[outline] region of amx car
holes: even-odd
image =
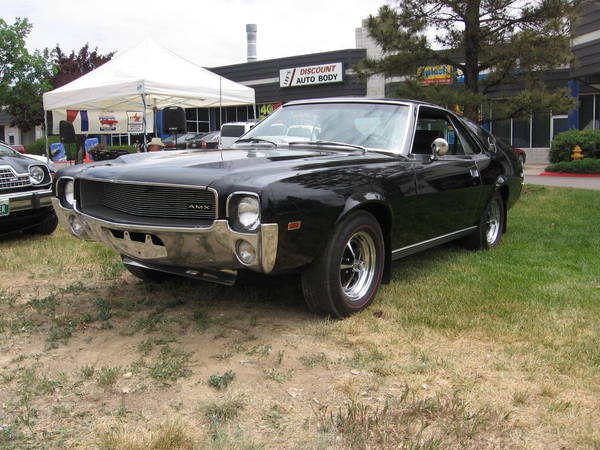
[[[63,169],[58,173],[54,205],[62,225],[79,239],[101,242],[120,253],[127,268],[137,277],[156,282],[172,276],[183,276],[232,285],[241,270],[269,274],[300,272],[305,301],[313,311],[341,318],[367,307],[374,299],[380,284],[390,281],[391,261],[457,239],[470,249],[492,249],[498,245],[506,228],[507,210],[518,200],[522,186],[522,168],[512,151],[480,127],[446,109],[434,105],[412,101],[341,98],[289,102],[254,127],[228,149],[134,154],[107,162]],[[302,129],[308,133],[287,132]]]

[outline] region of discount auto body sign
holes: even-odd
[[[318,65],[283,69],[280,70],[280,87],[290,87],[340,82],[343,81],[343,70],[341,62]]]

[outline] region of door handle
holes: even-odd
[[[470,173],[473,178],[478,178],[480,175],[478,169],[476,167],[472,167],[470,170]]]

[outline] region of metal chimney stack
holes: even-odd
[[[247,62],[257,62],[256,34],[257,35],[257,24],[246,24],[247,42]]]

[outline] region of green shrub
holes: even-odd
[[[106,150],[124,150],[130,152],[128,153],[133,153],[137,152],[136,148],[132,145],[114,145],[112,146],[107,146],[103,148]]]
[[[566,162],[560,162],[552,164],[546,167],[545,171],[552,172],[568,173],[587,174],[600,174],[600,159],[587,158],[582,160],[577,160]]]
[[[563,161],[571,161],[571,157],[573,150],[576,145],[580,146],[585,158],[600,158],[600,130],[588,130],[571,130],[558,134],[552,141],[549,155],[550,163],[557,163]]]
[[[43,137],[37,139],[31,143],[25,146],[28,153],[38,155],[45,155],[45,138]],[[49,148],[52,143],[56,143],[60,140],[58,136],[48,136],[49,144]]]

